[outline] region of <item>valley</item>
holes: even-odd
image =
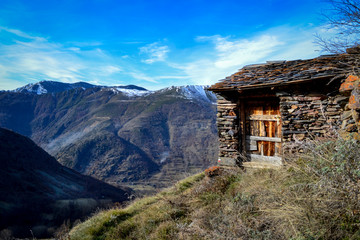
[[[29,229],[36,237],[46,237],[53,236],[59,226],[66,222],[73,223],[77,220],[83,220],[99,208],[106,208],[112,206],[116,203],[121,204],[131,199],[134,193],[130,188],[122,187],[115,187],[88,176],[84,176],[73,170],[61,165],[51,156],[39,147],[30,139],[13,132],[0,127],[0,239],[4,239],[1,233],[3,229],[17,237],[31,237]]]
[[[158,189],[166,187],[185,177],[205,169],[217,160],[216,100],[215,95],[198,86],[171,87],[156,91],[148,91],[143,88],[135,86],[103,87],[84,83],[68,84],[46,81],[38,83],[25,86],[14,91],[0,92],[0,126],[7,128],[29,137],[50,154],[54,156],[60,163],[83,174],[91,176],[116,186],[127,186],[134,189],[140,195],[154,193]]]

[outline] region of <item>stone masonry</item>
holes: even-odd
[[[237,159],[240,157],[238,139],[238,115],[237,104],[227,100],[218,94],[217,109],[217,121],[219,140],[219,162],[223,165],[232,165],[236,164]]]

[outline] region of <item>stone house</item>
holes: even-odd
[[[264,64],[258,64],[246,66],[230,76],[213,85],[208,89],[218,94],[217,121],[220,145],[219,154],[219,163],[223,165],[242,165],[246,167],[256,167],[279,166],[283,164],[283,154],[289,150],[289,146],[296,140],[302,141],[306,138],[325,137],[330,130],[334,129],[341,133],[348,133],[353,132],[357,136],[359,129],[360,89],[358,75],[360,60],[360,49],[347,49],[347,54],[326,55],[306,60],[282,61],[271,61]]]

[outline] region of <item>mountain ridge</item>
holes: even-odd
[[[216,122],[216,97],[213,93],[206,91],[204,86],[193,86],[171,87],[155,91],[144,91],[140,89],[129,89],[132,91],[145,92],[145,94],[129,94],[118,91],[111,87],[96,86],[86,89],[72,89],[61,92],[42,94],[33,94],[9,92],[0,92],[0,126],[6,127],[29,137],[48,152],[56,157],[59,162],[84,174],[90,175],[117,186],[125,183],[130,187],[134,187],[140,191],[146,192],[165,187],[189,174],[205,169],[217,159]]]

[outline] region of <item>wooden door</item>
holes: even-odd
[[[281,165],[281,118],[279,106],[279,101],[275,99],[267,99],[263,100],[250,100],[245,102],[245,130],[246,152],[248,159],[252,162],[260,162],[278,165]]]

